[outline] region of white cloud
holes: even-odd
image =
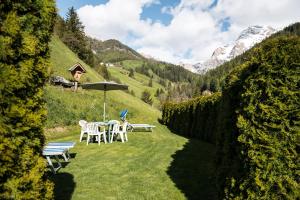
[[[208,9],[213,0],[182,0],[176,7],[162,7],[162,12],[171,14],[173,18],[169,25],[165,25],[159,22],[154,22],[150,19],[142,20],[141,15],[144,8],[153,4],[163,4],[158,0],[131,0],[127,1],[119,0],[111,0],[107,3],[96,6],[87,5],[78,9],[79,16],[85,26],[86,33],[91,36],[100,39],[106,39],[115,38],[135,48],[139,51],[159,59],[171,62],[178,62],[183,61],[193,63],[209,57],[217,46],[226,44],[235,39],[242,30],[252,25],[270,25],[276,28],[280,28],[300,20],[300,15],[298,11],[300,4],[300,0],[283,0],[279,1],[267,0],[220,0],[215,8]],[[229,16],[231,25],[228,31],[222,32],[220,28],[219,21]]]

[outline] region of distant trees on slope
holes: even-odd
[[[94,67],[95,63],[95,59],[94,55],[85,35],[84,31],[84,27],[77,14],[74,8],[74,7],[69,8],[69,9],[65,19],[64,19],[59,16],[57,16],[55,27],[55,32],[60,38],[72,51],[78,55],[78,57],[91,66]]]

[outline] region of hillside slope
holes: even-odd
[[[47,127],[51,127],[68,125],[77,124],[80,119],[85,119],[91,121],[98,121],[102,120],[103,102],[103,91],[87,91],[79,89],[76,93],[70,90],[55,86],[47,85],[45,89],[45,97],[47,101],[48,109],[48,114]],[[150,106],[139,99],[123,91],[109,91],[107,97],[108,106],[107,106],[109,117],[118,119],[118,114],[120,110],[125,108],[129,110],[128,119],[134,122],[143,122],[143,123],[156,121],[160,114],[158,110]],[[68,70],[74,63],[79,62],[84,66],[87,71],[83,76],[81,82],[94,82],[104,80],[101,76],[90,67],[76,57],[74,53],[67,48],[58,38],[54,36],[50,44],[51,54],[52,75],[59,75],[68,78],[72,78]],[[131,89],[130,81],[125,83],[129,85],[129,89]]]
[[[125,107],[129,110],[127,120],[132,123],[149,123],[156,126],[152,132],[138,132],[128,133],[128,142],[122,143],[118,141],[111,144],[103,144],[91,143],[87,146],[86,141],[78,142],[80,130],[78,125],[74,126],[81,118],[90,121],[102,121],[102,111],[103,91],[90,91],[80,90],[76,92],[58,87],[47,85],[45,89],[45,96],[48,106],[48,117],[46,135],[48,141],[76,141],[75,147],[70,150],[73,156],[70,161],[59,170],[58,174],[51,176],[55,184],[55,199],[140,199],[198,199],[215,199],[215,185],[212,178],[214,171],[214,146],[197,140],[192,140],[173,134],[164,126],[156,122],[161,113],[156,109],[143,102],[139,98],[122,91],[116,91],[108,92],[108,111],[110,119],[119,119],[118,112]],[[83,76],[83,81],[87,80],[92,82],[104,79],[87,65],[83,63],[55,36],[51,43],[51,61],[53,75],[61,75],[68,76],[68,67],[78,61],[83,64],[87,71]],[[139,91],[143,89],[140,82],[145,77],[140,74],[135,74],[135,79],[131,79],[127,75],[122,73],[127,70],[120,68],[111,68],[111,73],[119,77],[124,82],[129,85],[129,89]],[[160,86],[154,83],[153,87]]]
[[[88,37],[87,39],[89,44],[90,45],[92,50],[98,59],[103,62],[115,62],[123,60],[143,60],[144,58],[143,56],[131,48],[123,44],[117,40],[113,39],[102,41]]]

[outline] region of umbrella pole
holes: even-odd
[[[105,122],[106,106],[106,90],[104,90],[104,107],[103,120]]]

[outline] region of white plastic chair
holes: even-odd
[[[81,125],[80,141],[81,143],[83,136],[83,135],[87,133],[87,121],[84,120],[80,120],[79,123],[80,127]]]
[[[120,125],[117,130],[112,134],[111,141],[112,143],[113,136],[116,135],[118,136],[119,135],[121,139],[122,143],[124,143],[124,139],[126,141],[128,141],[127,132],[127,130],[128,122],[124,122],[121,127]]]
[[[108,122],[109,128],[108,132],[109,136],[109,142],[112,143],[114,135],[118,135],[117,134],[119,130],[120,124],[120,122],[116,120],[111,120]]]
[[[103,131],[100,131],[99,129],[99,125],[95,123],[91,122],[92,123],[87,123],[87,145],[88,145],[91,138],[91,136],[97,136],[98,138],[98,145],[100,145],[101,137],[102,136],[103,136],[104,142],[105,144],[106,142],[106,138],[105,127]]]

